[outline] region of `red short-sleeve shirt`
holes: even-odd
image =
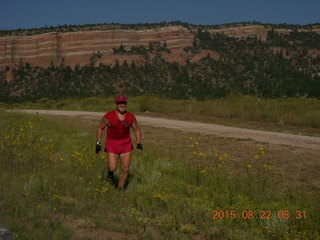
[[[109,123],[109,127],[107,129],[107,139],[113,139],[115,140],[120,139],[124,139],[130,137],[130,128],[135,120],[136,120],[136,118],[132,113],[128,112],[126,112],[125,119],[122,121],[119,120],[117,116],[116,110],[112,110],[114,111],[109,112],[104,115],[104,117],[108,119]]]

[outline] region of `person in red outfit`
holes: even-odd
[[[131,152],[133,148],[132,141],[130,135],[130,130],[132,127],[137,143],[137,150],[142,151],[141,137],[141,133],[135,115],[131,113],[126,110],[127,106],[127,99],[125,95],[120,95],[115,98],[116,109],[105,114],[102,118],[99,125],[97,133],[96,153],[99,153],[101,150],[101,140],[104,128],[107,128],[106,135],[106,139],[105,150],[108,156],[108,179],[114,181],[113,172],[117,169],[118,157],[120,157],[121,163],[121,170],[119,178],[119,182],[117,188],[122,189],[127,179],[128,175],[129,168],[131,163]]]

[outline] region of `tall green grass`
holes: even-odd
[[[139,239],[318,239],[320,235],[319,205],[316,196],[309,193],[299,192],[294,189],[279,189],[274,183],[272,169],[261,165],[257,160],[240,164],[237,171],[229,169],[223,163],[228,160],[228,154],[208,156],[204,153],[198,151],[197,147],[201,142],[190,137],[190,146],[185,147],[190,150],[189,165],[165,156],[159,157],[154,154],[152,149],[142,153],[134,152],[127,191],[120,191],[101,179],[101,173],[105,168],[105,153],[94,154],[95,136],[89,133],[75,131],[63,125],[34,116],[0,112],[1,133],[0,138],[0,182],[0,222],[12,231],[17,239],[75,239],[74,233],[63,224],[65,219],[80,223],[82,228],[92,231],[103,229],[126,233]],[[211,219],[214,215],[213,211],[234,211],[239,218],[231,219],[225,216],[220,219]],[[272,211],[271,219],[259,219],[260,210]],[[291,217],[287,219],[277,217],[278,211],[289,211]],[[306,211],[307,218],[295,219],[296,211]],[[214,161],[214,167],[208,169],[206,161]],[[246,218],[250,210],[255,215],[254,219]],[[260,149],[262,155],[264,149]]]
[[[267,99],[246,95],[236,95],[230,94],[224,99],[200,101],[196,100],[173,100],[165,99],[153,96],[142,96],[137,98],[139,105],[141,111],[145,111],[165,113],[180,113],[188,115],[197,115],[217,117],[228,118],[237,118],[245,120],[271,122],[275,123],[301,126],[320,127],[320,100],[301,97],[296,98]]]
[[[275,123],[281,125],[288,125],[320,128],[320,100],[301,97],[297,98],[266,99],[253,96],[239,95],[231,94],[223,99],[202,101],[194,100],[175,100],[152,96],[129,97],[129,103],[128,107],[130,111],[139,112],[144,112],[148,111],[154,113],[162,113],[170,115],[187,115],[192,117],[203,116],[225,118],[234,118],[251,121],[259,121]],[[7,108],[42,109],[60,109],[69,110],[106,111],[114,108],[114,98],[91,97],[83,99],[69,99],[58,101],[47,99],[41,99],[34,103],[28,102],[21,104],[15,104],[9,105],[2,103],[0,107]]]

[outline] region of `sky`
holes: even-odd
[[[122,23],[126,24],[149,23],[155,23],[177,21],[198,25],[216,25],[228,23],[245,22],[249,22],[254,21],[263,23],[282,24],[296,24],[303,25],[315,23],[320,23],[320,0],[208,0],[112,0],[114,1],[105,0],[0,0],[0,30],[6,30],[36,28],[48,26],[69,25],[97,24],[102,23]]]

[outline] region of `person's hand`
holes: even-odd
[[[140,151],[144,150],[143,149],[142,144],[140,143],[138,143],[136,148]]]
[[[101,150],[101,142],[97,142],[96,145],[96,153],[99,153]]]

